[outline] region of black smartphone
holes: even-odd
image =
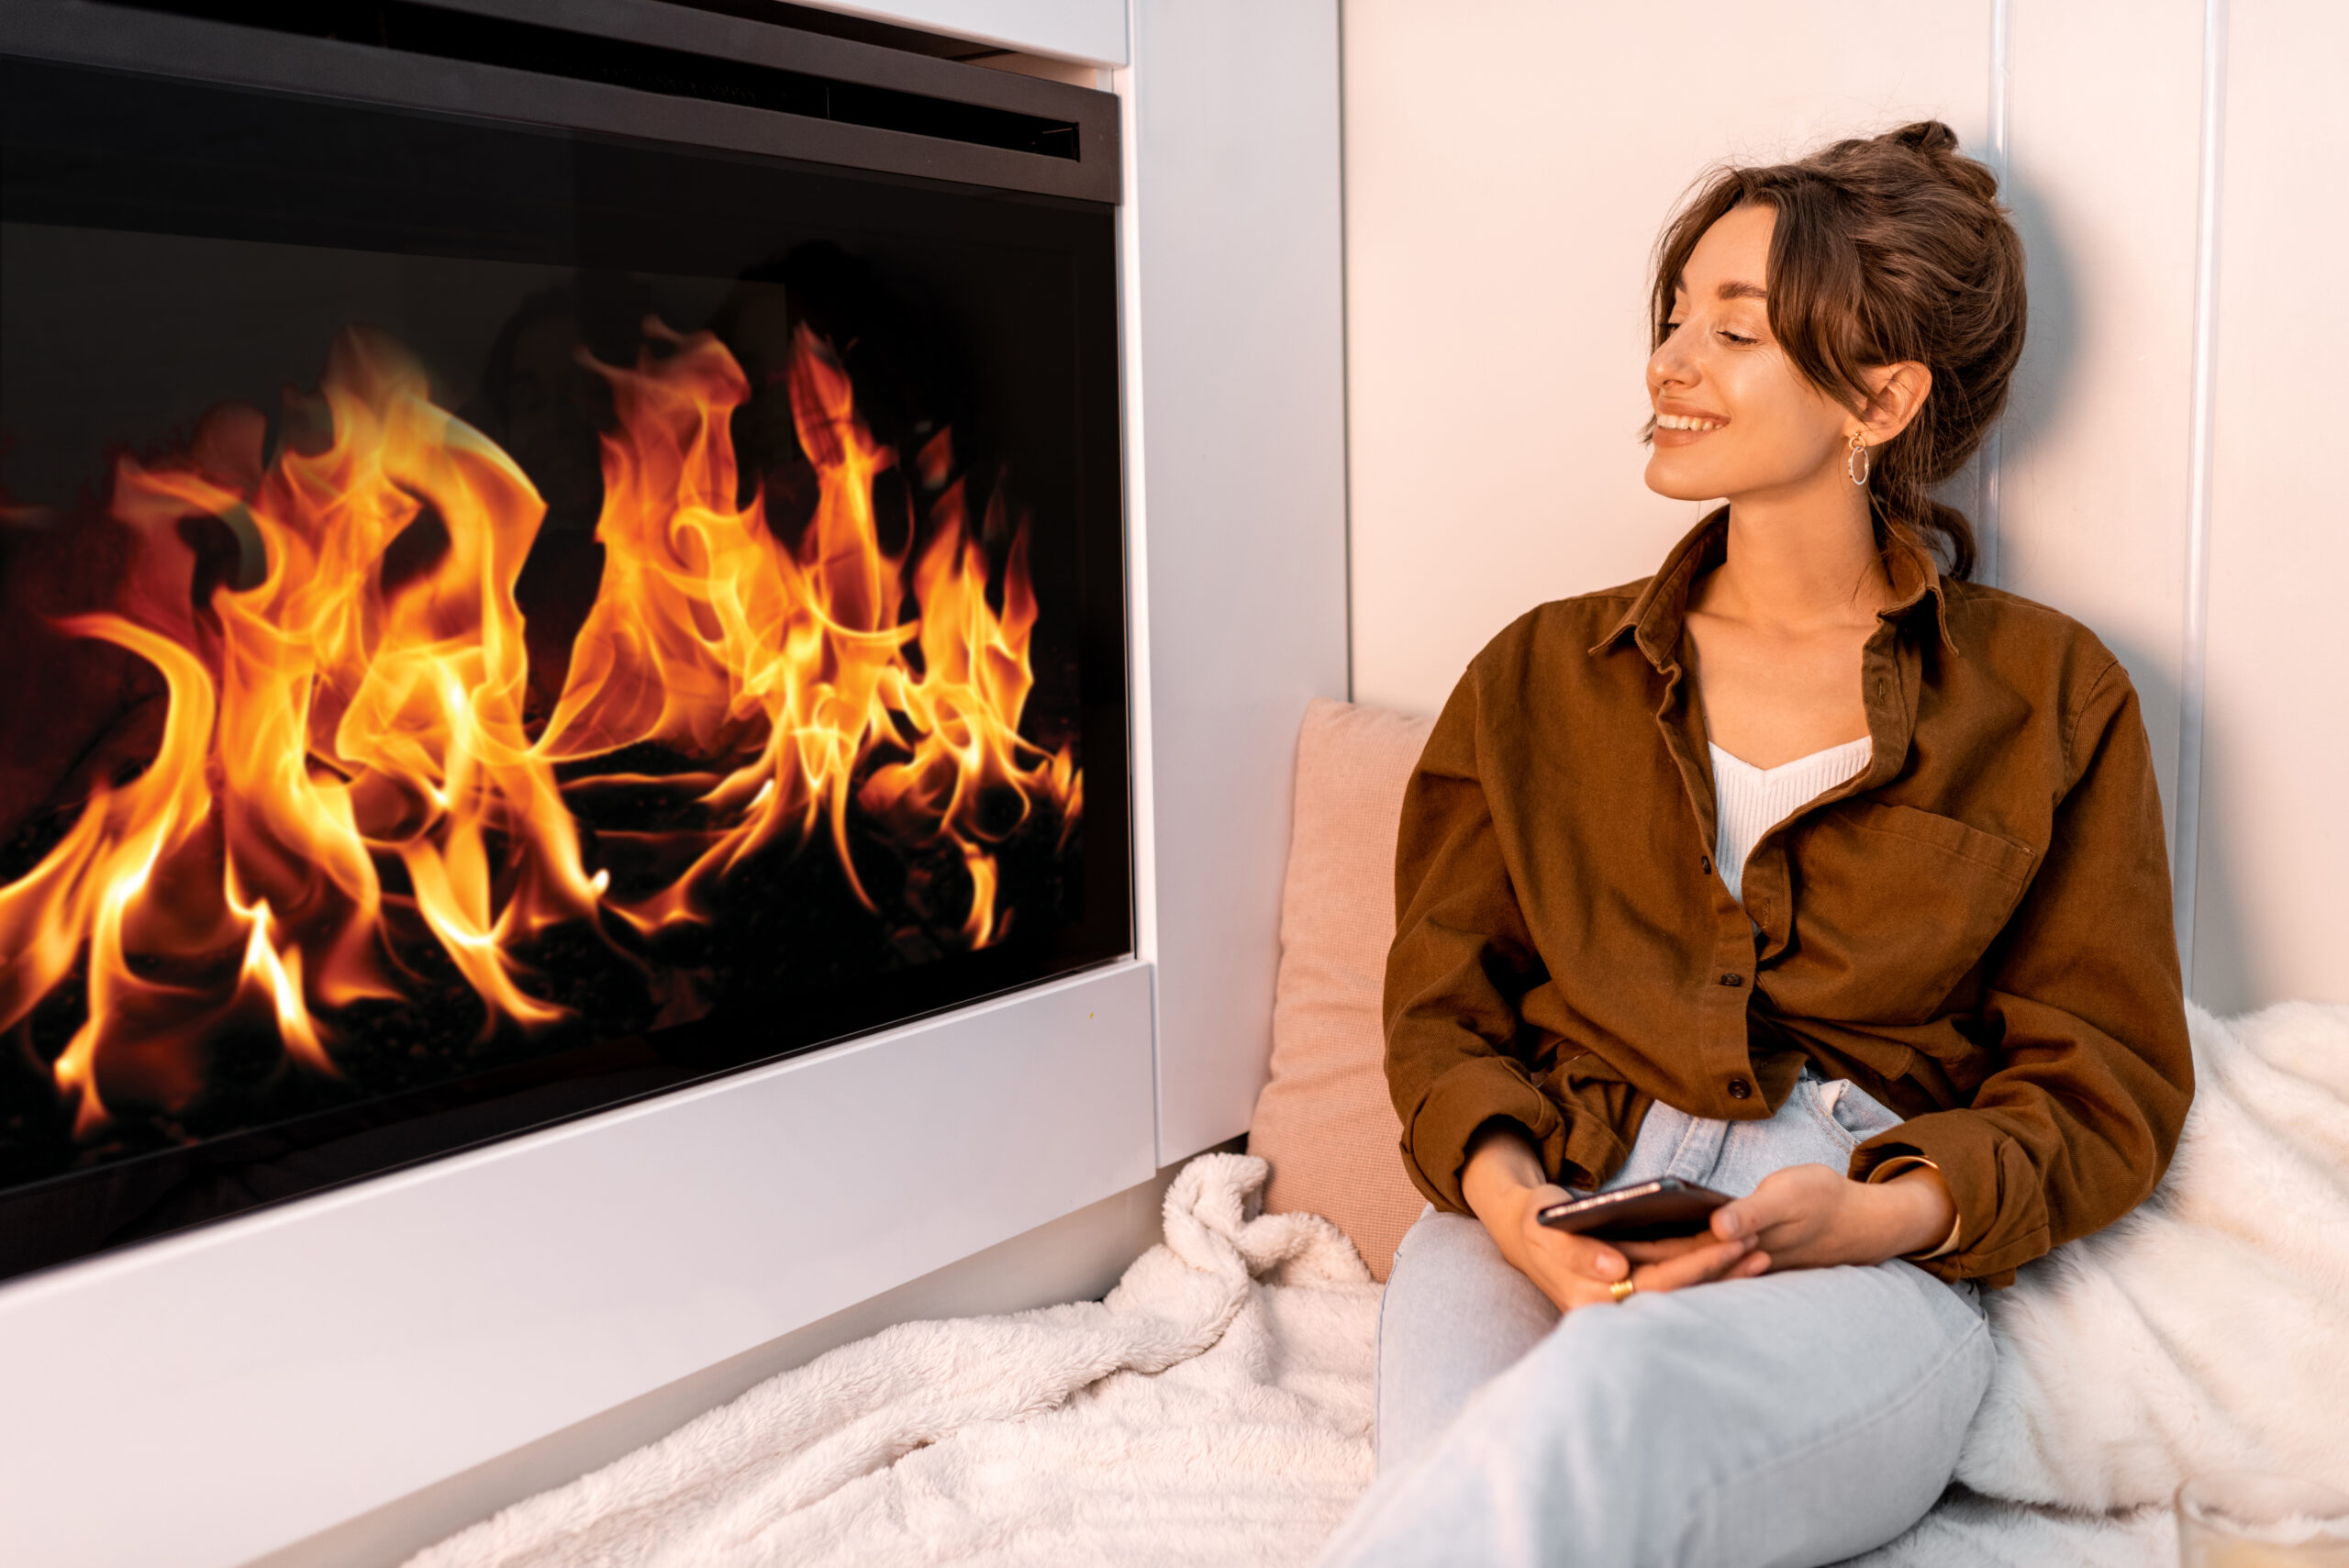
[[[1554,1205],[1542,1210],[1536,1217],[1545,1226],[1605,1240],[1631,1241],[1659,1240],[1694,1234],[1705,1229],[1711,1212],[1731,1200],[1728,1195],[1677,1178],[1667,1177]]]

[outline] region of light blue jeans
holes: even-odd
[[[1477,1221],[1429,1208],[1400,1245],[1380,1311],[1376,1397],[1378,1480],[1324,1552],[1323,1567],[1447,1563],[1555,1568],[1815,1566],[1861,1553],[1898,1535],[1931,1507],[1952,1476],[1965,1431],[1987,1388],[1994,1355],[1976,1286],[1944,1284],[1907,1262],[1786,1272],[1560,1313],[1501,1254]],[[1900,1119],[1853,1084],[1805,1076],[1770,1121],[1725,1124],[1654,1106],[1612,1187],[1673,1174],[1740,1196],[1777,1168],[1814,1162],[1842,1169],[1853,1147]]]

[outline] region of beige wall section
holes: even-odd
[[[2334,0],[2231,0],[2221,214],[2215,439],[2208,604],[2207,704],[2194,962],[2197,994],[2224,1011],[2289,996],[2349,1003],[2349,817],[2342,807],[2349,760],[2349,617],[2339,601],[2349,574],[2349,528],[2339,473],[2345,442],[2330,420],[2277,416],[2314,379],[2349,357],[2349,298],[2341,289],[2340,249],[2348,228],[2326,190],[2328,174],[2349,160],[2349,114],[2338,89],[2342,61],[2349,60],[2349,10]]]
[[[1353,679],[1357,699],[1431,713],[1477,648],[1535,603],[1645,574],[1697,511],[1653,496],[1642,484],[1645,269],[1656,230],[1685,187],[1716,159],[1795,154],[1827,138],[1938,114],[1977,146],[1987,126],[1990,0],[1887,6],[1869,0],[1815,0],[1763,6],[1700,0],[1675,6],[1666,29],[1646,7],[1513,0],[1432,6],[1422,0],[1345,0],[1343,17]]]
[[[2009,27],[2009,200],[2029,252],[2032,325],[2001,440],[1998,584],[2086,621],[2122,660],[2138,688],[2174,832],[2183,668],[2203,0],[2012,0]]]

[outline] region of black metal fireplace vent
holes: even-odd
[[[620,135],[1108,204],[1120,199],[1117,99],[1109,94],[710,8],[660,0],[11,0],[0,8],[0,52],[101,69],[153,72],[161,61],[180,78]]]
[[[417,0],[106,0],[109,4],[430,57],[505,67],[669,95],[722,103],[1067,160],[1081,158],[1078,122],[783,68],[762,61],[714,54],[741,25],[774,32],[764,23],[696,25],[702,18],[685,18],[685,36],[707,40],[702,51],[580,29],[617,17],[608,6],[535,6],[536,20]]]

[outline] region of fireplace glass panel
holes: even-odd
[[[1130,949],[1112,215],[1107,206],[645,141],[12,60],[0,76],[0,1273],[17,1273],[629,1100],[1114,958]]]

